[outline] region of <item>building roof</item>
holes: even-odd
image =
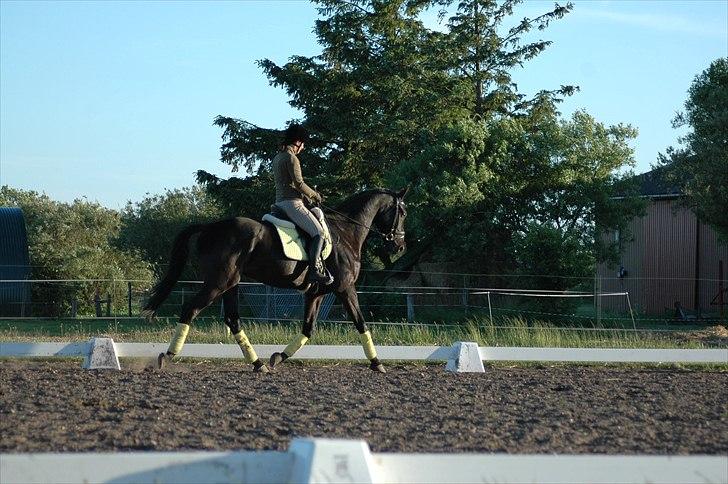
[[[639,185],[639,195],[647,197],[663,198],[670,197],[679,197],[684,195],[680,184],[673,180],[668,176],[669,165],[659,167],[652,170],[636,176],[635,177]]]

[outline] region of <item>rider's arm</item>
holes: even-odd
[[[303,179],[299,160],[294,154],[290,154],[290,157],[286,165],[291,179],[291,186],[301,194],[310,199],[314,199],[317,197],[317,193],[306,184]]]

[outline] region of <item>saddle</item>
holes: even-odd
[[[292,260],[301,261],[308,261],[306,246],[310,239],[310,236],[290,221],[284,212],[274,205],[271,205],[271,213],[262,216],[262,220],[269,223],[274,226],[281,242],[285,257]],[[324,260],[328,258],[332,252],[332,242],[330,232],[323,213],[320,208],[315,207],[310,210],[319,221],[323,228],[324,247],[321,255]]]

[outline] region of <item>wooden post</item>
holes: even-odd
[[[76,318],[77,316],[78,305],[78,301],[75,296],[71,302],[71,316],[72,318]]]
[[[101,304],[101,298],[100,294],[97,289],[97,291],[94,296],[94,304],[96,317],[101,317],[103,316]]]
[[[407,294],[406,296],[407,312],[407,318],[408,322],[414,322],[415,317],[414,306],[413,295],[411,294]]]
[[[723,260],[719,260],[719,289],[718,302],[721,322],[724,322],[724,296],[725,292],[724,283],[724,271]]]
[[[128,316],[131,317],[132,315],[132,286],[131,282],[127,282],[128,298]]]
[[[595,326],[598,319],[598,307],[597,309],[598,300],[597,277],[598,279],[597,273],[596,271],[594,275],[593,292],[594,296],[593,296],[594,318],[594,322]]]
[[[700,271],[700,245],[701,241],[700,236],[701,224],[696,215],[696,227],[695,250],[695,270],[694,293],[694,307],[696,315],[696,320],[701,320],[700,294],[700,280],[701,276]]]
[[[106,306],[106,316],[109,317],[111,316],[111,300],[112,302],[111,294],[109,293],[107,293]]]

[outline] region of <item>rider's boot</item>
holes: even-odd
[[[308,249],[309,267],[307,277],[307,281],[313,283],[317,283],[325,285],[333,282],[330,277],[330,276],[325,273],[325,268],[322,262],[320,262],[321,254],[324,244],[324,237],[317,235],[313,237],[309,243]]]

